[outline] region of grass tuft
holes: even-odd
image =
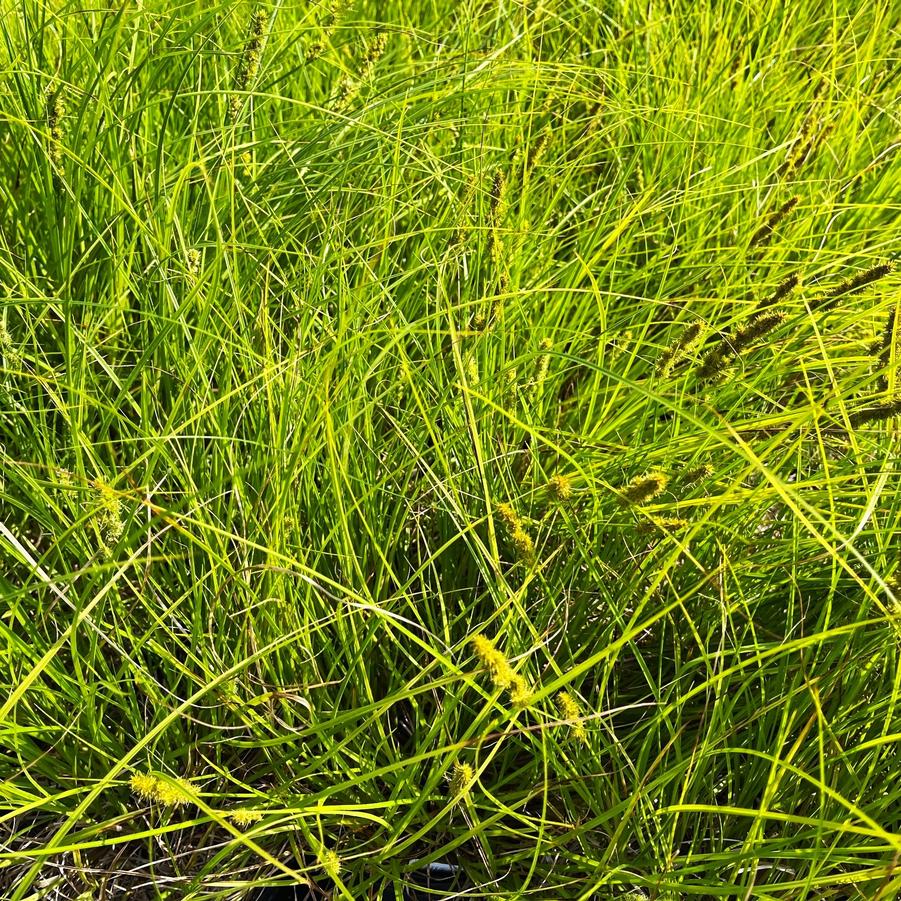
[[[548,899],[884,901],[901,895],[901,517],[898,298],[898,4],[543,0],[539,3],[264,2],[71,4],[21,0],[0,16],[0,898],[243,900],[264,886],[307,885],[316,897],[401,899],[421,887],[428,863],[453,869],[455,885],[432,896]]]

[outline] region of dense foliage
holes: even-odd
[[[574,899],[891,899],[901,888],[901,643],[898,429],[901,406],[901,278],[892,269],[901,231],[899,92],[901,8],[889,0],[744,4],[678,0],[437,0],[251,4],[161,0],[98,4],[4,0],[0,92],[0,892],[7,898],[243,898],[251,884],[308,881],[342,899],[379,898],[437,860],[457,867],[462,897]]]

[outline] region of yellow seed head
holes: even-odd
[[[305,54],[305,59],[309,62],[313,61],[321,56],[325,49],[325,43],[320,39],[313,39],[307,46]]]
[[[588,740],[587,733],[581,719],[582,714],[578,704],[572,696],[572,695],[565,691],[559,693],[557,697],[557,705],[561,718],[567,721],[571,728],[574,736],[580,741],[587,744]]]
[[[901,398],[897,398],[891,401],[871,407],[855,411],[849,415],[849,421],[852,427],[856,428],[871,422],[877,422],[895,417],[901,414]]]
[[[506,179],[504,174],[501,170],[497,170],[494,175],[490,196],[490,207],[492,223],[497,225],[503,214],[506,192]]]
[[[547,150],[553,135],[552,127],[547,125],[540,135],[527,159],[527,167],[530,171],[540,164]]]
[[[666,533],[673,534],[684,530],[690,525],[689,521],[680,517],[650,517],[638,524],[638,533],[645,534],[653,533],[658,531]]]
[[[261,820],[263,814],[259,811],[244,809],[236,809],[230,813],[230,818],[235,825],[241,828],[245,828]]]
[[[158,782],[157,778],[150,774],[142,773],[136,773],[132,775],[129,783],[132,791],[142,799],[148,801],[156,799]]]
[[[334,880],[338,878],[341,868],[341,861],[339,856],[333,850],[322,848],[318,854],[318,861],[321,867],[328,877]]]
[[[790,214],[800,201],[800,197],[796,195],[790,198],[786,201],[777,209],[768,215],[763,224],[755,231],[750,240],[750,246],[762,243],[767,243],[776,227]]]
[[[518,556],[525,562],[529,562],[535,559],[535,547],[532,537],[521,527],[517,527],[512,534],[511,539]]]
[[[661,353],[657,360],[656,369],[657,373],[664,377],[669,376],[676,364],[703,338],[704,328],[703,323],[699,321],[693,321],[685,325],[680,333]]]
[[[48,155],[54,164],[59,165],[62,160],[61,142],[64,136],[62,120],[65,114],[65,108],[59,91],[48,93],[46,104],[46,115],[50,139],[48,147]]]
[[[364,52],[364,61],[370,66],[380,59],[387,47],[388,41],[388,35],[383,32],[376,35],[374,39],[366,45]]]
[[[6,358],[7,365],[11,367],[17,366],[20,361],[20,355],[14,341],[5,324],[0,320],[0,354]]]
[[[496,504],[496,511],[500,519],[511,533],[521,528],[521,522],[519,517],[516,513],[511,504],[504,502]]]
[[[170,782],[157,779],[155,794],[155,799],[164,806],[179,807],[192,803],[193,788],[190,783],[181,777]]]
[[[359,91],[360,87],[360,83],[355,79],[349,76],[345,76],[340,81],[338,87],[338,92],[336,100],[336,108],[340,110],[343,109],[351,103]]]
[[[573,491],[570,479],[566,476],[561,474],[555,474],[548,480],[548,489],[552,496],[559,501],[567,501],[572,495]]]
[[[468,792],[474,778],[474,772],[472,767],[467,763],[455,762],[452,768],[450,782],[450,792],[453,797],[458,797]]]
[[[622,489],[623,503],[630,504],[640,504],[655,497],[664,491],[668,482],[667,476],[659,472],[651,472],[634,479]]]
[[[466,372],[468,381],[471,387],[476,387],[479,383],[479,376],[478,363],[474,354],[469,354],[466,360]]]
[[[95,511],[96,523],[100,533],[103,553],[108,553],[121,537],[125,527],[122,517],[122,506],[117,492],[101,480],[94,480],[94,486],[97,491],[97,507]]]
[[[503,689],[510,685],[514,674],[504,654],[495,647],[494,643],[483,634],[479,633],[471,638],[472,649],[480,662],[488,671],[496,687]]]
[[[835,305],[839,300],[858,293],[867,286],[891,274],[895,268],[895,261],[888,261],[873,266],[845,280],[840,284],[820,297],[812,299],[811,304],[814,308],[829,308]]]
[[[517,673],[511,675],[509,687],[510,702],[517,706],[527,706],[532,696],[532,690],[525,678]]]

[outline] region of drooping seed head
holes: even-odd
[[[526,679],[518,673],[513,673],[509,685],[509,695],[511,703],[515,706],[520,707],[528,706],[533,693]]]
[[[661,352],[656,364],[656,370],[659,375],[666,377],[671,373],[677,362],[699,342],[704,333],[704,324],[698,320],[685,324],[678,336]]]
[[[768,215],[764,222],[751,237],[749,244],[751,246],[768,242],[771,237],[774,230],[794,209],[800,201],[799,195],[794,195],[782,204],[779,208]]]
[[[503,214],[504,207],[506,196],[506,178],[502,170],[498,169],[494,174],[490,196],[490,209],[492,224],[497,225]]]
[[[535,545],[530,535],[520,526],[512,532],[511,539],[517,554],[524,562],[529,563],[533,562],[535,558]]]
[[[858,427],[873,422],[877,422],[892,418],[901,414],[901,397],[894,400],[857,411],[849,416],[849,421],[852,427]]]
[[[873,266],[846,280],[820,297],[813,300],[811,306],[815,308],[822,308],[827,309],[831,307],[841,299],[854,295],[867,286],[887,276],[895,269],[894,261],[888,261]]]
[[[521,527],[521,521],[511,504],[504,502],[496,504],[495,509],[499,517],[508,530],[512,532]]]
[[[684,471],[679,480],[680,484],[685,487],[690,486],[710,477],[713,473],[713,466],[709,464],[703,464]]]
[[[386,50],[388,43],[388,35],[383,32],[379,32],[371,41],[366,44],[363,56],[363,60],[367,67],[371,67],[379,60]]]
[[[660,494],[665,490],[669,480],[666,475],[660,472],[653,471],[634,479],[621,489],[621,503],[637,505],[652,499]]]
[[[652,533],[657,531],[669,534],[674,534],[685,530],[690,524],[688,520],[680,517],[648,517],[639,524],[638,529],[641,534],[645,534]]]
[[[780,325],[786,319],[786,313],[782,310],[775,309],[762,312],[756,315],[745,325],[736,331],[730,341],[734,355],[740,354],[750,346],[764,337]]]
[[[557,706],[561,719],[566,720],[572,731],[573,736],[584,744],[588,744],[588,739],[587,732],[584,725],[581,720],[582,714],[578,704],[569,692],[563,691],[557,695]]]
[[[773,306],[782,300],[798,287],[800,283],[800,277],[796,272],[787,277],[778,285],[773,294],[759,304],[756,311],[761,312],[768,308]]]
[[[513,672],[505,655],[495,647],[494,643],[483,634],[479,633],[471,638],[470,642],[474,653],[481,664],[488,672],[497,688],[503,689],[509,686],[513,676]]]

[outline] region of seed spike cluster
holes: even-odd
[[[339,876],[342,866],[341,860],[336,851],[322,847],[318,853],[318,862],[324,873],[332,880],[337,880]]]
[[[157,778],[149,774],[143,773],[135,773],[130,780],[130,788],[141,799],[147,801],[155,800],[158,782]]]
[[[625,504],[637,505],[647,502],[660,494],[665,490],[669,480],[665,474],[655,471],[635,478],[621,489],[621,503]]]
[[[573,490],[570,479],[565,475],[559,473],[554,475],[548,480],[547,487],[549,494],[556,500],[560,502],[564,502],[572,498]]]
[[[490,212],[491,224],[495,226],[499,225],[503,217],[505,211],[506,195],[506,178],[502,170],[499,169],[494,172],[490,194]]]
[[[680,517],[657,517],[651,516],[641,522],[638,527],[639,532],[643,534],[658,532],[673,534],[683,531],[690,525],[689,521]]]
[[[901,414],[901,398],[897,398],[891,401],[857,411],[849,416],[850,425],[855,428],[869,423],[881,421],[892,418]]]
[[[100,533],[103,553],[107,555],[124,533],[125,526],[122,516],[122,505],[117,492],[102,480],[98,479],[93,483],[97,493],[97,508],[95,514],[97,526]]]
[[[231,812],[229,816],[232,822],[240,828],[246,828],[258,822],[262,819],[262,812],[250,809],[239,808]]]
[[[700,381],[716,380],[722,376],[733,361],[750,347],[778,327],[786,319],[786,314],[783,310],[767,309],[754,315],[747,324],[738,329],[729,338],[724,338],[710,349],[705,355],[697,372],[697,376]]]
[[[387,48],[388,42],[388,34],[379,31],[373,39],[366,44],[362,55],[364,64],[363,68],[363,72],[368,75],[372,67],[381,57]],[[362,73],[360,77],[364,77]]]
[[[896,345],[897,308],[893,307],[889,312],[882,334],[874,343],[870,349],[871,354],[876,357],[876,368],[883,370],[890,366]],[[889,386],[888,373],[882,373],[879,379],[880,390],[887,391]],[[900,347],[895,353],[901,352]]]
[[[335,0],[329,7],[326,15],[322,23],[319,37],[315,38],[307,45],[304,56],[307,62],[312,62],[322,55],[335,31],[351,5],[349,0]]]
[[[681,474],[679,481],[682,487],[689,487],[698,483],[710,477],[713,473],[713,466],[709,464],[701,464],[701,465],[689,468]]]
[[[780,325],[786,319],[786,313],[782,310],[776,309],[763,312],[753,317],[747,324],[736,331],[731,340],[732,349],[735,354],[740,354],[750,346],[764,337]]]
[[[46,103],[46,116],[49,135],[48,150],[48,155],[52,163],[58,167],[62,161],[62,140],[64,136],[62,121],[65,114],[65,107],[59,90],[48,93]]]
[[[451,796],[457,798],[469,792],[469,789],[474,779],[474,770],[470,764],[456,761],[453,765],[450,777],[450,781],[449,788]]]
[[[170,781],[159,778],[151,774],[143,773],[135,773],[130,780],[130,787],[135,794],[144,801],[155,802],[168,807],[180,807],[192,803],[194,789],[188,781],[180,777]]]
[[[191,803],[192,791],[192,787],[188,781],[179,777],[171,782],[160,780],[156,792],[156,799],[162,804],[166,806],[179,807]]]
[[[531,698],[532,694],[531,688],[523,676],[513,672],[508,690],[511,703],[515,706],[522,707],[527,706]]]
[[[530,563],[534,562],[535,556],[535,547],[534,542],[530,535],[521,527],[512,532],[511,539],[518,556],[526,563]]]
[[[767,243],[770,239],[774,231],[783,220],[793,211],[800,201],[800,196],[794,195],[786,201],[777,209],[770,214],[763,223],[752,236],[748,246],[753,246]]]
[[[463,246],[467,243],[471,229],[471,214],[475,193],[475,180],[472,177],[468,178],[458,205],[456,226],[451,239],[451,244],[455,246]]]
[[[361,61],[356,77],[346,76],[341,80],[335,105],[338,110],[345,110],[356,97],[364,85],[369,79],[376,64],[387,48],[388,42],[388,34],[379,31],[370,41],[364,43],[359,54]]]
[[[776,305],[794,291],[800,285],[800,277],[797,273],[793,273],[784,279],[778,286],[772,294],[758,304],[757,312],[762,312]]]
[[[21,361],[20,353],[11,334],[2,320],[0,320],[0,357],[4,357],[8,367],[16,367]]]
[[[508,530],[512,531],[521,526],[521,521],[511,504],[505,502],[501,502],[496,505],[496,511],[499,517]]]
[[[509,276],[506,263],[503,237],[501,233],[502,222],[506,211],[506,202],[507,184],[506,177],[501,169],[497,169],[494,174],[490,194],[490,221],[489,244],[490,257],[496,273],[498,288],[498,293],[503,294],[509,289]]]
[[[569,692],[563,691],[557,695],[557,706],[561,719],[565,720],[570,727],[573,736],[584,745],[589,745],[588,735],[582,720],[582,712],[577,702]]]
[[[657,373],[663,377],[668,376],[679,361],[683,357],[700,341],[704,332],[704,325],[699,320],[685,324],[679,335],[663,350],[658,358],[656,366]]]
[[[539,166],[547,151],[550,145],[553,134],[552,128],[549,124],[542,131],[532,150],[527,159],[527,171],[530,172]]]
[[[896,319],[897,311],[895,306],[889,312],[881,335],[871,347],[871,353],[879,355],[879,361],[884,364],[888,361],[895,335]]]
[[[531,387],[531,394],[533,402],[539,398],[549,370],[550,360],[550,356],[549,352],[553,346],[553,341],[549,338],[545,338],[540,341],[539,347],[541,351],[537,359],[535,373],[532,380]]]
[[[609,341],[605,345],[605,349],[609,354],[611,363],[616,361],[626,354],[633,339],[633,331],[630,329],[626,329],[615,338]]]
[[[834,127],[834,123],[825,123],[818,132],[815,128],[819,121],[815,113],[818,96],[818,92],[812,100],[811,108],[804,121],[796,139],[793,143],[787,157],[777,170],[778,178],[794,174],[812,157],[814,152],[828,137]],[[820,85],[817,90],[822,90]]]
[[[512,703],[517,706],[526,706],[531,698],[531,690],[526,680],[519,674],[514,671],[504,654],[496,648],[493,642],[481,633],[472,636],[471,643],[474,654],[482,665],[488,672],[496,688],[500,690],[507,690]]]
[[[535,560],[535,548],[533,540],[526,530],[520,517],[509,503],[501,502],[496,505],[496,513],[503,523],[518,557],[528,564]]]
[[[265,39],[266,16],[261,10],[255,10],[251,16],[247,40],[235,74],[233,92],[230,102],[230,114],[234,119],[240,111],[242,102],[241,95],[252,87],[258,73]]]
[[[890,261],[875,265],[847,279],[837,286],[814,300],[810,305],[815,308],[828,309],[835,305],[838,301],[858,293],[864,288],[890,274],[895,269],[894,262]]]

